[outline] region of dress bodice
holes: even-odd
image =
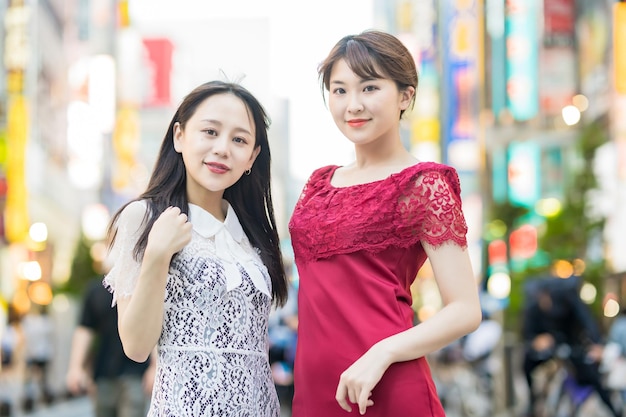
[[[324,258],[336,254],[343,254],[361,250],[377,252],[390,246],[409,247],[422,240],[435,246],[451,240],[464,248],[467,244],[466,239],[467,228],[460,204],[460,186],[457,172],[449,166],[431,162],[423,162],[405,169],[383,180],[346,187],[333,187],[330,180],[338,166],[326,166],[315,171],[305,186],[289,224],[295,255],[303,262]]]

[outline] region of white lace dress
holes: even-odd
[[[268,362],[268,320],[271,304],[269,275],[256,251],[250,244],[232,208],[228,206],[226,221],[222,223],[198,206],[190,205],[189,217],[193,227],[192,240],[171,263],[164,298],[165,308],[162,332],[158,344],[157,370],[148,417],[196,417],[200,416],[257,417],[279,417],[279,404]],[[131,295],[136,283],[140,266],[130,255],[139,235],[136,230],[146,210],[145,202],[134,202],[125,209],[118,222],[118,236],[110,255],[111,269],[103,282],[114,294],[114,300]]]

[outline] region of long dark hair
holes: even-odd
[[[254,163],[250,175],[244,175],[234,184],[225,190],[224,197],[231,205],[235,211],[245,232],[253,246],[259,249],[261,258],[268,270],[271,278],[273,300],[276,305],[283,305],[287,298],[288,290],[271,196],[271,176],[270,172],[271,158],[267,131],[270,123],[266,112],[258,100],[245,88],[239,84],[220,81],[211,81],[197,87],[185,97],[172,118],[162,143],[147,189],[137,198],[123,205],[115,214],[111,220],[108,231],[110,245],[113,245],[116,233],[115,224],[124,208],[133,201],[145,200],[148,207],[143,223],[143,229],[133,253],[136,260],[142,259],[147,243],[149,233],[158,216],[169,206],[179,207],[183,213],[189,214],[188,198],[186,192],[186,171],[182,157],[174,148],[174,126],[178,121],[183,129],[200,104],[213,95],[222,94],[232,94],[244,102],[254,121],[256,134],[255,147],[260,147],[260,151]]]
[[[355,35],[348,35],[339,40],[324,60],[318,67],[318,72],[322,93],[330,88],[330,74],[335,63],[343,58],[354,73],[364,79],[370,78],[389,79],[395,82],[399,90],[402,91],[411,86],[417,90],[418,84],[418,75],[414,59],[410,52],[399,39],[392,35],[381,31],[373,30],[367,30]],[[411,108],[415,100],[414,94],[411,103]],[[400,116],[401,118],[405,110],[401,110]]]

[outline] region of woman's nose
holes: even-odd
[[[357,113],[363,110],[363,106],[360,99],[359,95],[355,94],[351,94],[349,98],[348,107],[348,111],[352,113]]]
[[[216,155],[225,156],[228,152],[228,139],[223,136],[219,136],[212,141],[212,152]]]

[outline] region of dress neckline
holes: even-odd
[[[417,169],[425,164],[435,164],[437,163],[426,161],[420,161],[413,165],[406,167],[399,171],[391,174],[384,178],[367,182],[343,186],[334,186],[331,182],[335,172],[339,168],[344,167],[339,165],[331,165],[326,178],[326,183],[329,188],[337,190],[340,190],[353,188],[366,186],[370,186],[388,181],[395,177],[404,175],[408,171],[412,171]]]

